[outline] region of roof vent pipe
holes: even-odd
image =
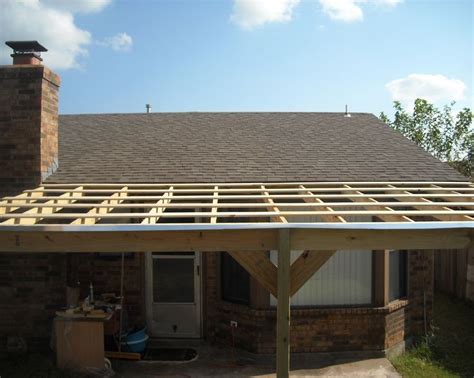
[[[352,114],[348,113],[348,106],[346,103],[345,108],[345,110],[344,117],[348,117],[347,118],[351,117],[351,115]]]
[[[152,106],[150,105],[152,104],[146,104],[146,113],[151,113]]]

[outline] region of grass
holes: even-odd
[[[474,306],[441,294],[436,294],[434,304],[434,315],[432,333],[426,338],[417,344],[402,355],[391,361],[399,373],[404,377],[474,377]]]

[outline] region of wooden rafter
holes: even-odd
[[[327,183],[221,184],[175,184],[167,186],[163,184],[93,184],[73,186],[69,184],[46,184],[39,188],[26,191],[18,196],[5,197],[0,203],[0,221],[2,225],[35,225],[46,219],[49,225],[93,225],[102,219],[101,223],[128,224],[135,223],[139,220],[148,225],[158,223],[159,218],[193,218],[192,223],[199,222],[218,224],[239,222],[249,224],[275,222],[290,223],[368,223],[374,216],[384,222],[397,223],[417,223],[421,218],[432,217],[438,222],[461,222],[472,223],[474,214],[474,186],[470,183],[387,183]],[[315,216],[321,221],[307,221]],[[174,208],[181,211],[167,211]]]
[[[39,187],[37,191],[33,192],[24,192],[18,195],[13,197],[8,197],[11,199],[0,201],[0,214],[5,214],[16,210],[19,208],[14,205],[27,205],[32,204],[36,202],[36,198],[43,197],[43,191],[44,187]]]
[[[280,213],[280,211],[276,205],[275,204],[273,199],[269,197],[270,195],[268,191],[266,189],[264,185],[261,185],[262,193],[264,200],[269,206],[266,208],[270,211],[277,212],[275,213]],[[287,219],[284,216],[280,215],[276,215],[278,216],[274,216],[270,217],[271,220],[275,222],[288,223]]]
[[[171,202],[173,194],[173,186],[169,187],[169,191],[164,193],[161,199],[156,202],[155,207],[154,207],[149,211],[148,216],[140,223],[145,224],[156,224],[158,221],[160,217],[157,213],[161,213],[165,211],[170,202]]]
[[[76,215],[76,219],[70,224],[75,225],[92,225],[98,222],[102,218],[114,209],[114,205],[122,203],[127,195],[128,194],[124,191],[128,188],[124,186],[121,190],[112,194],[109,199],[105,200],[101,203],[102,205],[106,204],[110,207],[95,207],[90,210],[84,215]]]
[[[452,188],[444,188],[434,183],[429,186],[431,187],[440,190],[443,198],[446,198],[446,200],[451,201],[455,198],[459,198],[460,201],[473,201],[473,194],[471,193],[469,197],[462,194]],[[472,189],[474,186],[471,182],[469,185]],[[452,197],[452,195],[456,196],[457,197]]]
[[[413,220],[405,215],[385,215],[379,214],[378,217],[383,220],[387,222],[414,222]],[[388,206],[380,206],[380,205],[374,208],[381,210],[386,210],[390,212],[395,212],[393,211],[395,210]],[[379,202],[375,199],[369,197],[368,200],[373,203],[376,204]],[[345,183],[344,187],[349,188],[347,189],[353,190],[353,188]],[[363,194],[363,193],[356,189],[355,193],[358,194]],[[356,199],[350,199],[355,202],[360,202],[360,200]]]
[[[315,203],[320,205],[325,203],[321,199],[316,196],[310,191],[307,190],[304,185],[299,185],[299,189],[300,187],[304,192],[305,193],[311,197],[305,197],[303,200],[308,203],[314,204]],[[320,217],[325,221],[330,222],[339,222],[346,223],[346,220],[341,216],[327,215],[324,215]],[[328,206],[325,206],[322,208],[328,211],[334,211],[332,207]]]
[[[218,200],[219,192],[219,188],[217,185],[214,187],[214,191],[212,203],[213,207],[212,206],[211,212],[213,215],[210,219],[210,223],[214,223],[213,224],[217,223],[217,217],[218,209],[219,209],[217,205],[218,205],[219,198]]]
[[[425,198],[422,197],[414,199],[415,202],[423,203],[425,206],[414,205],[410,206],[416,209],[423,210],[434,210],[441,208],[436,203]],[[474,220],[474,218],[464,215],[435,215],[433,217],[441,221],[470,221]],[[396,194],[413,194],[408,191],[404,190],[397,190],[393,192]],[[442,207],[443,210],[452,211],[452,209],[446,206]],[[392,188],[396,189],[396,187],[392,185],[388,185]],[[400,200],[400,197],[394,197],[395,199]]]
[[[79,187],[74,190],[69,192],[64,193],[57,197],[55,197],[44,203],[45,207],[40,207],[36,206],[25,211],[22,215],[32,215],[32,217],[15,218],[6,220],[6,221],[0,223],[4,225],[14,224],[31,225],[35,224],[43,219],[44,219],[44,215],[49,215],[61,210],[63,205],[72,203],[82,196],[82,194],[80,191],[83,187]]]

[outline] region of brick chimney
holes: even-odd
[[[37,186],[58,168],[58,94],[60,83],[60,77],[41,64],[42,60],[39,53],[47,50],[36,41],[18,41],[5,43],[13,49],[13,65],[6,65],[0,66],[0,195],[6,195]]]

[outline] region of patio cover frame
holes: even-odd
[[[227,251],[264,287],[277,297],[277,375],[283,377],[289,376],[289,355],[290,298],[339,249],[366,249],[370,250],[466,248],[474,242],[474,184],[468,182],[295,182],[288,183],[121,184],[49,184],[0,200],[0,252],[148,252]],[[278,267],[270,262],[267,255],[268,250],[278,250]],[[290,265],[291,250],[304,250],[299,258]],[[302,216],[313,220],[304,222],[298,221]]]

